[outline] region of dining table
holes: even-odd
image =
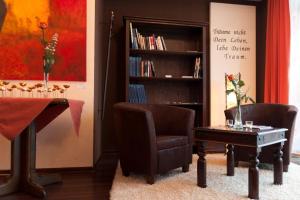
[[[46,197],[45,185],[62,182],[61,176],[58,174],[40,174],[36,172],[36,137],[37,133],[49,124],[68,108],[70,111],[74,129],[76,134],[79,135],[79,132],[82,110],[84,102],[80,100],[76,100],[63,98],[38,98],[0,97],[0,134],[11,141],[11,172],[4,183],[0,185],[0,196],[2,196],[21,191],[32,195],[38,197],[42,198]],[[57,131],[62,131],[58,129]]]

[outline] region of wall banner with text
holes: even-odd
[[[216,3],[210,3],[210,69],[211,115],[211,125],[224,125],[225,121],[224,111],[226,108],[226,101],[225,84],[225,74],[234,74],[241,73],[241,79],[246,83],[242,90],[247,91],[248,96],[249,96],[256,100],[256,7],[254,6],[232,4]]]

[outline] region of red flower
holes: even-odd
[[[48,26],[47,23],[43,22],[40,22],[39,27],[39,28],[45,30],[43,29],[47,29]]]
[[[233,81],[234,79],[233,74],[232,74],[228,75],[228,77],[229,81]]]

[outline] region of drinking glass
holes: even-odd
[[[226,126],[229,127],[233,127],[233,120],[231,119],[227,119],[226,122]]]
[[[245,121],[246,128],[251,130],[253,126],[253,121]]]

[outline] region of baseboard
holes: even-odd
[[[39,173],[73,173],[90,172],[94,172],[94,168],[92,167],[68,167],[64,168],[40,168],[35,170]],[[0,174],[10,174],[11,170],[0,170]]]

